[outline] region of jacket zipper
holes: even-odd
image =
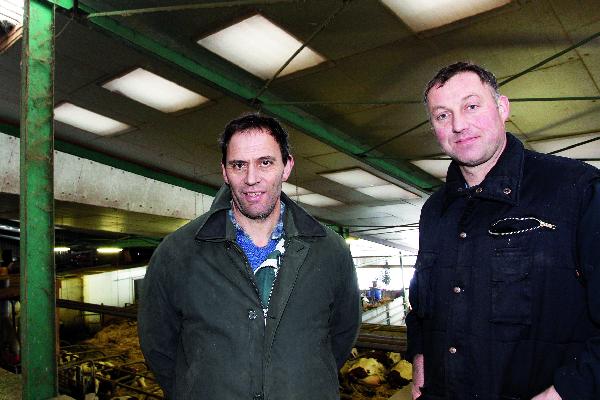
[[[236,242],[232,241],[227,242],[234,247],[237,252],[241,255],[246,269],[245,271],[248,276],[248,278],[251,282],[257,296],[258,302],[262,308],[262,304],[259,291],[254,278],[253,274],[252,269],[249,263],[246,255]],[[266,327],[267,315],[267,309],[262,309],[263,313],[264,323]],[[273,286],[275,282],[274,280]]]

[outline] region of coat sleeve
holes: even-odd
[[[424,246],[425,238],[429,236],[425,234],[427,224],[425,220],[427,215],[431,214],[430,202],[433,197],[423,206],[419,223],[419,246],[421,250],[419,251],[415,265],[415,272],[409,286],[409,297],[410,309],[405,319],[407,330],[407,351],[405,357],[411,363],[416,354],[423,354],[423,338],[422,319],[423,313],[419,314],[419,310],[423,309],[424,304],[419,304],[419,286],[427,285],[427,282],[423,282],[418,272],[422,267],[424,255],[422,250]]]
[[[165,246],[159,246],[152,257],[143,282],[138,314],[138,331],[140,342],[140,346],[149,367],[154,373],[158,382],[163,389],[167,398],[171,397],[174,389],[177,345],[179,338],[180,324],[178,315],[170,300],[169,294],[173,292],[173,288],[169,286],[171,274],[167,274],[169,263],[174,258],[167,256]]]
[[[577,236],[578,262],[583,284],[585,285],[588,303],[588,311],[593,322],[600,328],[600,180],[597,180],[589,186],[585,198],[586,205],[580,219]],[[600,399],[600,335],[588,339],[584,348],[574,362],[557,370],[554,379],[554,386],[564,400],[573,399]]]
[[[423,353],[421,318],[417,315],[418,306],[418,287],[419,283],[417,274],[416,272],[410,282],[409,295],[410,310],[405,319],[407,330],[407,351],[405,357],[411,363],[415,355]],[[419,256],[416,265],[417,269],[419,265]]]
[[[345,246],[340,267],[340,280],[336,291],[331,324],[331,335],[332,351],[337,363],[338,369],[342,367],[350,353],[358,335],[361,317],[360,296],[355,269],[349,249]]]

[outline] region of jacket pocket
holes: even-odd
[[[433,268],[438,254],[431,252],[420,252],[415,269],[415,273],[417,297],[417,302],[416,309],[417,315],[421,318],[429,318],[433,313]]]
[[[491,268],[491,322],[499,323],[520,324],[531,324],[532,295],[532,286],[530,277],[532,257],[527,250],[516,248],[509,248],[505,249],[497,249],[492,257]]]
[[[331,347],[331,340],[329,336],[320,340],[320,347],[319,356],[322,363],[327,373],[329,380],[330,387],[337,387],[338,383],[337,365],[335,360],[333,354]]]

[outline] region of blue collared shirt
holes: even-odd
[[[229,217],[236,229],[236,241],[240,246],[244,252],[253,271],[260,266],[275,249],[277,243],[284,233],[283,217],[285,213],[285,205],[283,201],[279,201],[281,205],[279,219],[273,230],[269,243],[263,247],[256,246],[250,237],[246,234],[241,226],[237,222],[233,213],[233,206],[228,212]]]

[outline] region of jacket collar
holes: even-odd
[[[228,217],[227,212],[231,207],[231,203],[232,197],[229,185],[224,184],[216,194],[210,209],[207,213],[200,217],[200,225],[196,233],[196,239],[201,240],[223,240],[227,239],[235,241],[235,228]],[[326,235],[326,231],[320,223],[295,203],[286,195],[282,191],[281,199],[285,204],[284,227],[285,237],[292,237],[297,236],[302,237],[320,237]]]
[[[503,152],[494,166],[486,176],[482,183],[476,186],[468,188],[465,180],[456,161],[452,161],[448,169],[447,177],[447,181],[444,187],[444,210],[457,198],[469,195],[476,198],[488,199],[503,202],[512,205],[518,204],[523,172],[524,152],[524,148],[521,142],[511,134],[507,132],[507,143]]]

